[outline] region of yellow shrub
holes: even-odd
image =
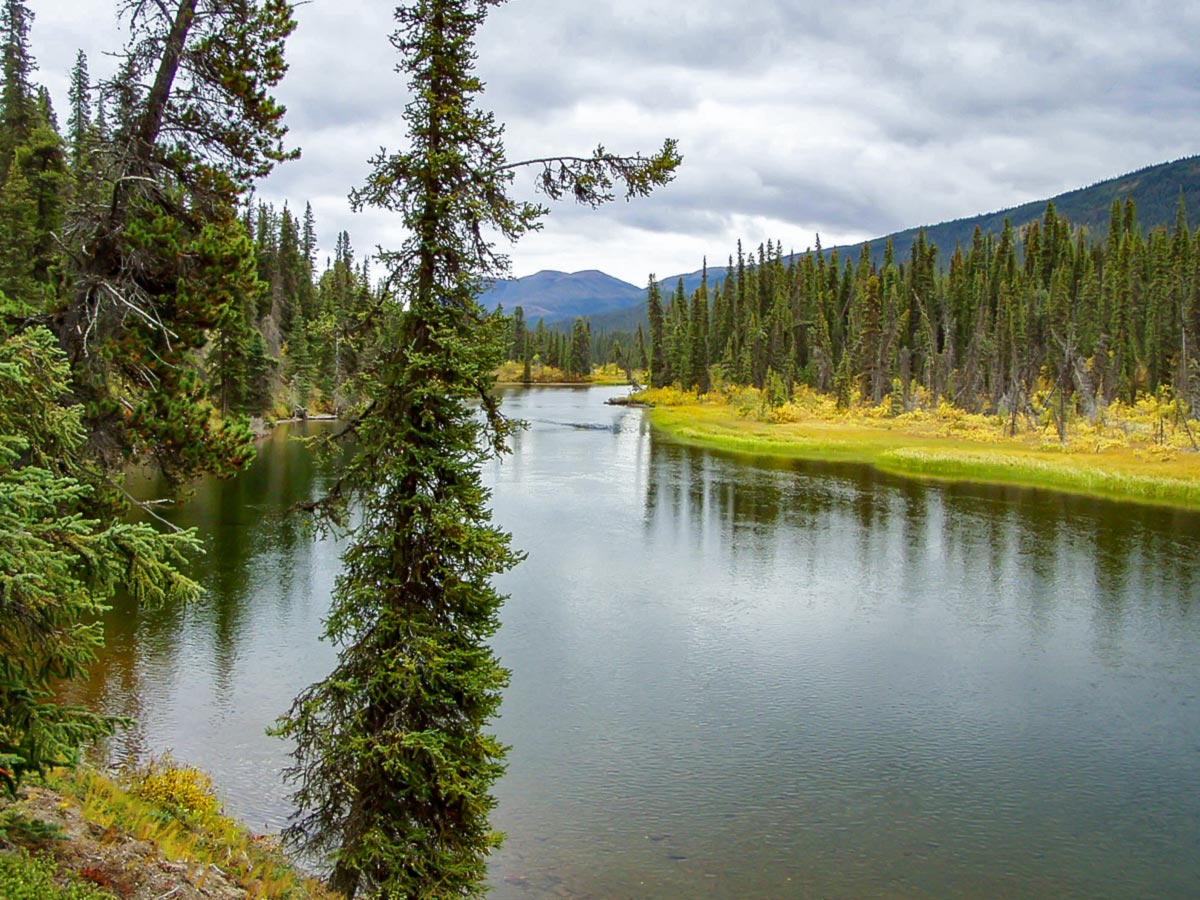
[[[806,385],[795,387],[792,404],[805,416],[826,419],[831,419],[840,415],[837,406],[836,397],[827,394],[823,394]]]
[[[861,416],[867,419],[881,419],[893,417],[892,408],[892,404],[890,399],[884,399],[880,403],[876,404],[865,403],[857,410]]]
[[[216,814],[220,805],[214,794],[212,782],[208,775],[195,768],[175,765],[168,760],[153,762],[133,783],[133,794],[176,815],[204,817]]]
[[[936,409],[936,418],[951,427],[959,426],[963,424],[967,416],[966,411],[952,404],[947,400],[943,398],[938,403]]]
[[[635,399],[656,406],[670,407],[697,403],[699,398],[694,391],[686,391],[674,386],[657,388],[647,388],[635,394]]]
[[[803,417],[800,409],[794,403],[787,403],[782,406],[771,408],[768,414],[767,420],[773,424],[781,424],[794,423],[800,421]]]

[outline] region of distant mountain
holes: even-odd
[[[1082,227],[1097,238],[1107,234],[1112,202],[1130,197],[1134,200],[1140,225],[1144,229],[1174,225],[1179,199],[1182,194],[1193,228],[1200,219],[1200,155],[1160,164],[1055,196],[994,212],[932,225],[914,227],[855,244],[824,248],[826,256],[836,248],[841,259],[857,259],[864,243],[870,243],[873,261],[881,261],[888,240],[892,240],[899,262],[907,258],[912,244],[924,229],[927,241],[939,247],[939,260],[947,262],[957,244],[970,245],[977,226],[983,233],[1000,234],[1007,218],[1016,230],[1043,217],[1048,202],[1052,199],[1060,216],[1065,216],[1073,227]],[[689,295],[701,281],[701,271],[683,275],[685,290]],[[673,276],[660,282],[665,293],[674,290],[679,276]],[[725,269],[709,269],[710,284],[723,278]]]
[[[561,329],[568,328],[576,316],[588,317],[594,330],[607,331],[636,330],[638,321],[645,318],[646,288],[633,285],[596,270],[573,273],[544,271],[520,278],[494,282],[480,297],[480,303],[491,310],[499,306],[509,313],[520,305],[531,328],[541,317],[547,326],[556,325]],[[679,279],[683,277],[685,293],[689,296],[702,281],[702,270],[684,275],[675,275],[659,281],[666,300],[675,290]],[[710,284],[724,277],[725,267],[709,270]]]
[[[1059,215],[1067,218],[1073,227],[1084,227],[1096,238],[1107,234],[1112,202],[1130,197],[1134,200],[1140,225],[1145,229],[1175,224],[1178,201],[1182,193],[1193,228],[1200,216],[1200,156],[1193,156],[1172,162],[1159,164],[1052,197]],[[970,245],[976,226],[984,233],[1001,233],[1006,217],[1016,229],[1043,217],[1048,200],[1043,199],[998,211],[938,224],[910,228],[870,240],[872,257],[877,261],[881,258],[888,238],[892,239],[898,258],[906,257],[914,241],[923,227],[927,241],[939,247],[939,260],[947,262],[957,244]],[[844,259],[849,253],[856,259],[863,246],[859,244],[838,246],[839,255]]]
[[[489,309],[500,303],[510,313],[516,305],[523,305],[526,319],[532,325],[540,316],[549,324],[584,316],[589,318],[594,331],[633,331],[645,318],[645,290],[594,270],[580,273],[542,272],[516,280],[498,282],[480,299]],[[1200,216],[1200,155],[1149,167],[1049,198],[1074,227],[1083,227],[1099,238],[1107,233],[1112,200],[1132,197],[1143,229],[1174,224],[1179,197],[1183,196],[1193,227]],[[872,259],[879,261],[890,238],[900,260],[907,258],[912,242],[923,228],[927,240],[939,247],[939,260],[946,262],[957,244],[969,245],[977,226],[985,233],[1000,233],[1007,217],[1015,229],[1042,218],[1048,200],[1042,199],[1003,210],[937,224],[906,229],[870,240]],[[682,277],[688,297],[701,282],[702,271],[659,279],[665,302],[674,290]],[[858,257],[863,243],[825,248],[827,254],[836,248],[841,259]],[[725,277],[724,265],[708,268],[709,282],[714,285]]]
[[[541,317],[547,321],[572,320],[577,316],[588,317],[633,306],[645,300],[645,290],[596,270],[589,270],[575,273],[544,271],[518,279],[496,281],[481,297],[481,303],[488,308],[494,308],[498,305],[510,314],[518,305],[523,308],[525,319],[532,325]]]

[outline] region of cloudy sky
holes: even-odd
[[[906,227],[984,212],[1047,196],[1153,164],[1200,152],[1200,5],[1185,2],[1021,0],[997,3],[879,0],[842,3],[771,0],[514,0],[494,11],[479,34],[478,71],[488,84],[483,100],[506,125],[509,158],[586,151],[602,141],[612,151],[655,150],[666,136],[678,138],[685,161],[676,180],[650,198],[590,211],[556,203],[542,231],[510,249],[514,275],[595,268],[640,285],[651,271],[661,276],[698,269],[703,256],[722,262],[739,238],[751,247],[771,237],[794,249],[858,240]],[[388,38],[394,4],[385,0],[311,0],[297,7],[298,29],[289,46],[290,73],[279,94],[289,107],[291,135],[304,154],[259,186],[260,197],[298,207],[312,201],[325,253],[338,230],[348,229],[360,253],[400,242],[397,226],[384,214],[351,214],[346,191],[363,180],[371,153],[402,144],[405,91]],[[88,51],[94,75],[106,69],[105,52],[121,45],[111,0],[27,0],[35,13],[33,44],[44,82],[65,111],[66,76],[78,47]]]

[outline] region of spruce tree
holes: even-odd
[[[523,307],[519,305],[514,308],[511,327],[512,336],[508,358],[515,361],[525,359],[525,347],[527,340],[527,327]]]
[[[703,393],[708,391],[710,387],[708,370],[709,360],[708,346],[709,342],[709,328],[707,274],[707,264],[705,260],[702,272],[701,285],[693,292],[689,320],[689,332],[688,347],[690,355],[688,366],[688,380],[691,386]]]
[[[111,508],[103,472],[97,470],[86,449],[81,407],[68,403],[69,367],[53,336],[43,327],[10,333],[0,321],[0,787],[12,792],[24,775],[75,762],[83,744],[110,733],[120,721],[56,701],[55,682],[84,678],[104,638],[99,617],[119,586],[127,590],[140,602],[182,601],[197,595],[199,586],[179,574],[179,563],[197,545],[193,533],[162,534],[147,524],[132,524],[97,514],[97,509]]]
[[[568,374],[580,377],[590,376],[591,370],[590,338],[588,329],[581,317],[576,317],[573,323],[567,369]]]
[[[42,296],[36,266],[41,235],[37,229],[37,201],[21,167],[15,160],[9,167],[8,176],[0,187],[0,292],[33,308],[40,308]]]
[[[29,33],[33,17],[23,0],[2,0],[0,11],[0,71],[4,79],[0,92],[0,172],[6,172],[11,164],[16,147],[27,140],[35,124],[36,98],[32,75],[35,65],[29,50]]]
[[[353,497],[359,524],[353,529],[327,623],[326,636],[341,648],[335,671],[300,695],[279,730],[295,740],[296,815],[287,833],[292,842],[331,859],[330,886],[347,896],[449,898],[482,895],[487,855],[500,839],[488,823],[492,784],[502,771],[503,747],[483,729],[496,714],[507,675],[488,646],[502,601],[491,580],[518,560],[505,534],[492,525],[478,466],[502,449],[511,429],[489,389],[509,339],[507,321],[482,309],[475,299],[485,279],[504,273],[487,234],[514,240],[537,223],[542,208],[510,198],[507,189],[516,165],[506,162],[498,123],[474,104],[483,84],[473,72],[473,35],[496,0],[414,0],[394,12],[398,27],[392,38],[414,97],[405,110],[409,149],[375,156],[366,185],[352,194],[355,207],[372,206],[395,212],[410,235],[400,248],[380,255],[397,296],[379,312],[384,321],[380,358],[358,385],[366,400],[348,421],[358,449],[323,509],[339,519]],[[670,179],[679,158],[670,142],[655,157],[615,157],[600,148],[591,157],[537,159],[538,185],[551,199],[567,194],[592,205],[610,198],[618,181],[632,197]]]
[[[649,372],[648,379],[651,387],[663,387],[670,383],[671,375],[667,350],[664,316],[659,287],[652,273],[649,278],[647,293],[648,319],[650,334],[649,363]]]
[[[72,70],[69,90],[70,114],[68,120],[68,133],[73,169],[78,171],[81,167],[92,136],[93,122],[91,95],[91,87],[86,54],[81,49],[77,54],[76,62]]]

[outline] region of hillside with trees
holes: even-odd
[[[924,242],[942,248],[942,260],[955,245],[970,246],[977,228],[984,235],[1000,236],[1007,221],[1018,234],[1032,222],[1040,220],[1050,201],[1075,230],[1084,232],[1093,240],[1103,240],[1108,232],[1113,201],[1134,201],[1139,227],[1144,230],[1173,225],[1181,198],[1188,210],[1200,210],[1200,157],[1191,157],[1159,164],[1042,200],[948,222],[904,229],[863,243],[823,248],[826,256],[836,249],[840,259],[857,259],[867,245],[873,265],[880,266],[888,243],[903,253],[924,233]],[[647,327],[645,289],[621,282],[627,294],[636,294],[636,300],[621,308],[611,302],[612,285],[606,285],[603,298],[592,290],[594,273],[558,274],[551,280],[541,278],[546,272],[496,285],[483,295],[482,302],[511,311],[519,304],[531,324],[543,317],[546,329],[568,332],[576,315],[585,318],[594,336],[593,357],[599,360],[611,359],[614,340],[629,348],[639,325]],[[661,283],[674,292],[681,278],[688,297],[698,288],[706,275],[710,285],[725,278],[726,266],[713,266],[663,278]],[[775,247],[789,262],[793,252],[814,253],[821,248]],[[569,309],[559,310],[557,297],[570,297]]]
[[[1006,222],[998,236],[976,229],[970,242],[943,252],[922,233],[903,251],[887,241],[878,264],[868,244],[853,258],[833,251],[788,258],[771,242],[748,255],[739,246],[724,279],[710,286],[706,277],[689,296],[681,278],[667,297],[652,277],[648,293],[650,385],[709,390],[714,379],[761,388],[782,404],[797,384],[836,395],[839,402],[890,403],[897,412],[945,400],[964,410],[1008,416],[1014,429],[1019,417],[1051,416],[1061,437],[1071,416],[1095,419],[1114,399],[1133,404],[1142,394],[1177,398],[1177,414],[1194,416],[1200,394],[1200,234],[1190,228],[1184,198],[1177,198],[1174,225],[1143,230],[1133,200],[1113,200],[1103,240],[1074,225],[1049,202],[1041,220],[1019,229]]]

